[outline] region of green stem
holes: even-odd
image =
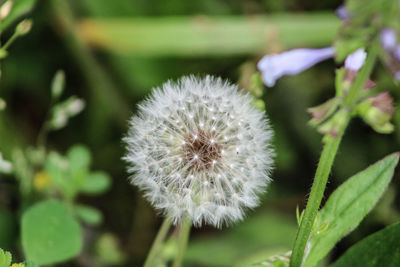
[[[149,267],[154,266],[154,261],[167,235],[172,223],[171,220],[170,220],[166,218],[162,224],[157,235],[155,239],[148,255],[144,264],[144,267]]]
[[[19,36],[19,34],[15,32],[7,41],[3,46],[2,48],[3,50],[7,50],[7,49]]]
[[[179,235],[178,246],[178,250],[177,254],[173,263],[173,267],[181,267],[182,265],[184,253],[186,249],[189,237],[191,226],[191,222],[189,219],[185,218],[182,223]]]
[[[363,88],[370,75],[372,71],[376,61],[379,48],[379,41],[380,40],[376,39],[371,46],[370,50],[368,52],[368,56],[367,60],[365,64],[359,73],[350,90],[344,101],[344,106],[346,107],[350,107],[355,104],[356,100],[357,102],[358,95]]]
[[[324,145],[312,187],[309,199],[299,228],[297,234],[290,262],[290,267],[297,267],[301,266],[306,246],[322,199],[328,178],[330,172],[339,146],[345,131],[351,118],[350,112],[348,112],[341,130],[337,138],[329,138],[327,142]],[[351,87],[349,92],[344,101],[343,108],[350,111],[354,105],[358,100],[358,96],[371,73],[376,60],[379,47],[379,43],[376,39],[372,44],[366,61],[363,67],[360,71]]]
[[[300,266],[303,256],[305,247],[308,239],[316,216],[322,199],[328,178],[335,156],[342,138],[343,134],[342,134],[336,138],[331,139],[325,144],[320,158],[320,162],[318,166],[312,187],[309,199],[302,219],[300,227],[298,231],[292,255],[290,266]],[[348,121],[347,121],[345,126],[347,126]]]

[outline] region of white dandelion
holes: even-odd
[[[229,224],[243,218],[245,209],[257,207],[259,201],[258,194],[263,191],[270,180],[269,174],[273,163],[273,152],[271,145],[272,132],[265,114],[251,105],[252,99],[248,94],[238,91],[237,87],[221,79],[208,76],[202,79],[191,76],[182,78],[177,82],[167,82],[160,88],[155,89],[150,97],[139,105],[139,113],[131,119],[129,133],[124,139],[128,151],[124,159],[129,165],[128,171],[132,174],[131,182],[142,190],[154,207],[176,223],[180,222],[184,216],[190,219],[193,225],[198,226],[204,223],[219,227],[224,223]]]

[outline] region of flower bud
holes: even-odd
[[[76,98],[72,98],[72,96],[65,106],[65,110],[67,114],[71,117],[76,115],[82,111],[85,107],[85,101],[82,99]]]
[[[0,173],[9,174],[11,174],[13,170],[13,168],[12,163],[8,161],[3,159],[2,156],[1,152],[0,155]]]
[[[264,111],[265,109],[265,102],[263,100],[259,99],[255,99],[252,103],[253,106],[260,110]]]
[[[0,48],[0,59],[2,59],[6,57],[7,57],[8,54],[6,50],[2,48]]]
[[[331,115],[333,114],[333,113],[337,108],[339,104],[339,99],[337,98],[333,98],[320,105],[310,108],[306,110],[311,114],[312,118],[310,121],[310,124],[315,126],[323,121]]]
[[[345,69],[356,72],[358,72],[364,64],[367,56],[367,53],[366,53],[364,48],[360,48],[358,49],[346,57],[344,64]]]
[[[344,129],[348,115],[347,111],[343,109],[342,109],[337,112],[336,112],[334,116],[324,123],[319,127],[318,128],[318,132],[325,135],[324,139],[323,139],[325,143],[329,138],[337,138],[339,135]]]
[[[357,75],[359,70],[361,69],[365,62],[367,55],[364,48],[360,48],[355,51],[346,57],[344,64],[344,75],[341,88],[342,92],[343,93],[347,93],[354,81]],[[367,90],[373,88],[375,85],[374,81],[368,80],[364,86],[364,89]]]
[[[1,97],[0,99],[0,111],[4,110],[6,107],[6,103]]]
[[[400,44],[398,44],[394,50],[394,55],[396,59],[400,62]]]
[[[336,10],[335,12],[337,17],[342,20],[346,21],[346,20],[350,19],[350,13],[348,9],[347,9],[345,5],[340,5]]]
[[[9,15],[12,8],[13,3],[10,0],[6,2],[2,5],[1,4],[0,11],[0,20],[3,20],[4,19]]]
[[[368,98],[361,103],[357,108],[358,114],[362,117],[364,121],[372,127],[375,131],[380,133],[387,134],[393,132],[394,128],[390,121],[394,113],[394,109],[393,102],[392,98],[388,92],[384,92]]]
[[[53,99],[55,99],[57,100],[61,95],[64,89],[65,83],[65,74],[62,70],[58,70],[55,75],[52,82],[51,91]]]
[[[17,25],[16,30],[16,34],[20,35],[24,35],[28,33],[31,29],[33,24],[32,20],[28,19],[25,19]]]
[[[380,41],[383,48],[387,51],[391,51],[395,48],[397,40],[397,36],[395,30],[391,28],[385,28],[380,31]]]

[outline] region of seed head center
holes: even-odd
[[[185,138],[185,143],[182,148],[185,160],[190,164],[190,169],[206,170],[211,168],[215,166],[218,162],[221,156],[222,147],[212,135],[201,130],[196,133],[192,133],[188,134]]]

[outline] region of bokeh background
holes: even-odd
[[[240,85],[245,90],[249,88],[250,77],[256,70],[256,63],[264,54],[281,51],[296,47],[323,47],[331,44],[340,26],[340,20],[335,17],[335,9],[342,3],[338,0],[317,1],[295,0],[282,1],[270,0],[201,0],[197,1],[163,0],[44,0],[28,1],[33,10],[25,16],[33,19],[34,25],[30,33],[16,41],[9,50],[9,56],[1,61],[0,96],[7,101],[7,110],[0,112],[0,150],[5,158],[10,158],[14,148],[33,145],[49,108],[51,80],[58,69],[63,69],[66,75],[66,89],[63,96],[77,95],[85,100],[87,105],[82,113],[71,119],[66,128],[48,134],[47,148],[63,153],[75,144],[83,144],[89,147],[93,155],[92,169],[107,171],[112,178],[112,187],[104,194],[96,197],[82,196],[77,201],[101,209],[103,220],[99,226],[85,226],[85,249],[77,259],[58,266],[141,266],[162,220],[144,199],[138,189],[129,184],[124,164],[121,159],[125,150],[121,139],[127,131],[127,121],[135,112],[137,103],[148,95],[151,89],[160,85],[169,79],[175,79],[188,74],[209,74],[220,76]],[[274,145],[277,153],[273,181],[262,196],[262,205],[249,213],[245,221],[220,229],[205,227],[193,229],[185,261],[188,266],[242,266],[291,249],[297,227],[295,210],[304,207],[322,146],[321,137],[307,122],[310,118],[305,109],[321,103],[334,95],[334,60],[329,60],[297,76],[282,78],[274,88],[265,89],[263,97],[268,115],[275,131]],[[347,178],[386,155],[399,149],[400,135],[398,131],[390,135],[379,135],[357,118],[348,129],[337,156],[327,189],[326,196]],[[330,257],[334,260],[359,239],[399,219],[398,172],[389,189],[376,207],[353,233],[340,242]],[[0,247],[10,249],[18,257],[20,249],[17,211],[20,205],[17,182],[12,177],[0,176],[0,209],[13,215],[14,231],[0,234]],[[378,66],[373,77],[380,87],[391,92],[395,99],[399,99],[399,86],[394,84],[382,66]],[[2,43],[10,37],[14,27],[8,27],[1,36]],[[166,245],[163,252],[167,258],[173,252],[174,247]],[[400,118],[398,110],[395,117],[395,126],[400,125]]]

